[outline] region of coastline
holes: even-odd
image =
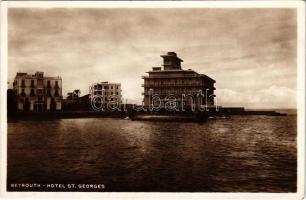
[[[206,111],[198,112],[163,112],[142,112],[132,111],[134,112],[129,111],[118,111],[114,112],[108,111],[101,112],[97,111],[71,111],[49,112],[8,112],[8,121],[17,119],[26,120],[28,119],[33,120],[56,119],[82,118],[119,118],[123,119],[125,118],[133,120],[159,121],[193,121],[197,120],[200,121],[204,121],[209,118],[228,117],[232,115],[236,115],[247,116],[253,115],[276,116],[286,116],[289,114],[275,111],[271,110],[256,110],[230,111],[226,110],[205,112]]]

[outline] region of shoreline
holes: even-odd
[[[33,120],[55,119],[92,118],[115,118],[135,120],[156,121],[205,121],[209,118],[220,118],[218,117],[226,118],[232,116],[249,116],[253,115],[274,116],[287,116],[287,113],[282,113],[269,110],[271,111],[241,111],[223,112],[225,111],[217,112],[163,112],[146,112],[126,111],[128,112],[120,111],[114,112],[106,111],[102,112],[92,111],[71,111],[49,112],[8,112],[8,120],[28,119]]]

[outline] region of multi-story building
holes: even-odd
[[[58,111],[62,109],[62,81],[61,77],[46,77],[43,72],[37,72],[33,75],[25,73],[17,73],[13,83],[14,92],[17,97],[17,109],[21,111]]]
[[[183,60],[179,58],[175,52],[169,52],[165,55],[160,55],[163,59],[163,67],[153,67],[151,71],[147,72],[150,75],[146,76],[143,76],[144,82],[143,86],[144,88],[144,105],[147,106],[154,104],[155,97],[159,97],[158,103],[161,104],[168,102],[171,96],[173,102],[175,102],[177,106],[186,105],[187,107],[192,105],[197,106],[203,105],[208,106],[214,106],[214,92],[215,88],[214,86],[215,80],[209,77],[204,74],[200,74],[190,69],[186,70],[182,69],[181,64]]]
[[[110,83],[107,81],[104,82],[96,83],[91,86],[90,87],[90,94],[93,95],[98,95],[102,98],[103,102],[103,103],[107,104],[109,102],[116,102],[120,104],[122,103],[121,86],[121,84],[119,83]]]

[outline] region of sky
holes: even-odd
[[[242,8],[238,9],[220,8],[188,8],[172,9],[167,8],[151,9],[135,8],[130,9],[84,8],[9,8],[8,15],[8,76],[11,85],[17,72],[35,73],[42,70],[46,76],[61,76],[63,83],[63,97],[67,92],[77,89],[81,89],[81,95],[86,95],[90,84],[105,81],[122,83],[122,97],[129,103],[140,103],[142,99],[142,76],[153,67],[161,66],[162,62],[161,55],[169,51],[175,51],[184,61],[182,65],[184,69],[191,69],[209,76],[215,80],[217,104],[223,106],[241,106],[252,109],[287,108],[296,108],[297,64],[296,60],[297,34],[296,9],[272,8],[250,9]]]

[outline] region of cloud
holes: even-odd
[[[244,105],[252,107],[253,99],[249,98],[250,92],[256,90],[263,94],[262,89],[274,86],[280,90],[267,91],[276,96],[283,92],[296,91],[296,9],[118,9],[102,9],[58,8],[52,9],[44,8],[9,8],[8,19],[8,38],[9,80],[12,82],[16,72],[27,72],[44,71],[47,76],[61,76],[63,80],[63,93],[79,88],[83,94],[87,93],[90,84],[101,81],[121,82],[123,90],[123,96],[131,102],[142,102],[142,76],[153,67],[162,65],[160,55],[169,51],[176,51],[184,61],[183,66],[186,70],[190,68],[200,73],[206,74],[217,81],[216,85],[218,97],[224,99],[224,105]],[[255,106],[264,107],[275,106],[279,107],[293,106],[293,102],[286,104],[289,98],[295,99],[284,95],[275,100],[264,100],[261,104],[259,99]]]
[[[272,108],[296,108],[296,90],[285,87],[279,87],[275,85],[270,86],[270,87],[257,90],[249,90],[242,93],[238,91],[227,89],[221,89],[217,91],[217,99],[218,105],[225,106],[233,106],[251,108],[267,109]]]

